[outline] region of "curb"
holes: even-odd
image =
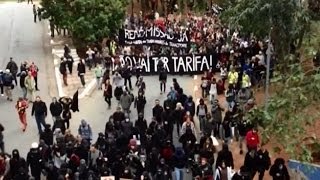
[[[66,96],[66,94],[63,89],[62,84],[63,84],[62,82],[60,73],[59,68],[59,60],[61,56],[61,52],[63,52],[63,49],[57,48],[52,48],[52,53],[54,58],[53,58],[55,69],[56,82],[58,90],[58,93],[60,97]],[[96,79],[92,79],[88,85],[78,97],[81,99],[91,95],[94,92],[96,84]],[[78,57],[75,57],[75,59],[78,59]],[[73,50],[72,51],[73,53]]]

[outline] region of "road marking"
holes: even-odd
[[[81,99],[84,98],[86,96],[90,94],[88,93],[92,90],[91,89],[96,87],[96,79],[92,79],[90,83],[89,82],[88,86],[86,86],[82,93],[78,96],[80,100]]]
[[[65,96],[65,94],[62,87],[62,81],[61,81],[59,68],[56,66],[55,68],[55,72],[56,80],[58,91],[59,97],[61,97]]]

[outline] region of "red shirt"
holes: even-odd
[[[247,145],[249,148],[257,148],[257,147],[260,142],[258,134],[253,132],[251,129],[246,135],[246,139]]]

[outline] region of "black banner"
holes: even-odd
[[[142,66],[144,74],[156,74],[158,71],[158,64],[160,59],[163,63],[164,67],[169,74],[200,74],[212,67],[215,69],[218,65],[218,61],[216,56],[212,54],[194,54],[196,55],[189,54],[191,55],[175,56],[151,56],[147,57],[147,56],[142,57],[136,56],[120,56],[120,60],[121,66],[128,62],[131,67],[134,67],[137,62]],[[112,69],[115,69],[114,65]]]
[[[123,29],[119,31],[119,40],[120,44],[125,45],[151,45],[155,44],[160,45],[173,47],[178,48],[187,48],[190,40],[188,31],[185,31],[177,33],[169,33],[164,31],[157,27],[151,27],[147,29],[135,30]]]

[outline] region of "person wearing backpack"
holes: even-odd
[[[82,118],[81,123],[78,129],[78,133],[81,137],[83,139],[90,143],[92,139],[92,130],[89,124],[83,119]]]
[[[9,101],[10,101],[14,100],[12,98],[12,90],[14,86],[12,83],[13,83],[13,76],[11,74],[9,69],[6,69],[4,74],[3,75],[3,81],[4,91],[7,97],[8,102]]]

